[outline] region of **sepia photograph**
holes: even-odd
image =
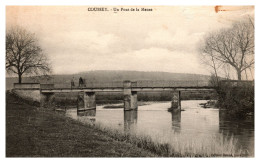
[[[255,158],[255,152],[255,6],[251,5],[238,6],[214,5],[187,6],[111,5],[52,6],[42,5],[35,6],[25,5],[5,5],[5,79],[5,158],[29,157],[81,157],[102,158],[163,157],[178,158],[182,157],[239,158]]]

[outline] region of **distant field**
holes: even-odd
[[[79,77],[85,78],[87,87],[111,87],[111,86],[115,87],[122,86],[124,80],[137,81],[138,86],[178,86],[182,85],[183,86],[204,86],[208,84],[209,76],[205,75],[193,74],[173,73],[163,72],[152,72],[130,71],[89,71],[85,72],[71,75],[53,75],[48,78],[38,77],[24,77],[22,82],[33,82],[46,83],[55,84],[55,87],[70,87],[70,83],[72,78],[74,77],[74,81],[77,87],[78,85],[78,81]],[[6,78],[6,90],[12,89],[14,83],[18,82],[17,76],[13,78]]]

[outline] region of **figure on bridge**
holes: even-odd
[[[84,82],[83,83],[83,78],[81,76],[79,79],[79,87],[82,87]]]
[[[86,87],[86,79],[83,79],[83,87]]]
[[[81,77],[79,79],[79,87],[86,87],[86,80]]]
[[[71,89],[75,87],[74,78],[74,76],[71,80]]]

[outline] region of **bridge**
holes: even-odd
[[[124,98],[124,110],[134,110],[138,109],[137,98],[137,92],[153,92],[170,91],[172,95],[171,106],[172,109],[181,109],[181,91],[211,91],[216,88],[203,85],[181,86],[177,86],[172,84],[174,86],[169,85],[159,86],[159,84],[153,85],[145,85],[135,82],[127,81],[123,81],[121,85],[117,84],[108,86],[97,86],[97,85],[78,87],[68,88],[70,87],[54,87],[54,84],[27,83],[23,83],[21,84],[15,83],[13,91],[17,94],[23,97],[31,99],[40,103],[41,107],[43,107],[49,104],[53,103],[55,93],[64,93],[77,92],[79,93],[78,100],[78,110],[85,110],[96,109],[96,92],[123,92]],[[79,103],[83,103],[83,106],[80,106]]]

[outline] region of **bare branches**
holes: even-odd
[[[217,32],[210,33],[205,39],[205,43],[202,49],[203,56],[210,58],[211,62],[207,63],[211,65],[217,61],[225,65],[226,64],[231,66],[237,71],[238,80],[241,80],[241,73],[247,69],[252,67],[254,64],[254,27],[252,24],[251,18],[250,21],[243,21],[234,23],[231,28],[227,29],[223,29]],[[216,66],[212,67],[216,70]]]
[[[45,74],[49,72],[50,72],[50,65],[48,61],[48,59],[41,48],[38,43],[38,41],[34,34],[30,33],[24,29],[20,27],[14,27],[7,31],[6,38],[6,68],[7,72],[11,72],[17,74],[18,74],[19,79],[19,83],[21,83],[21,76],[24,74],[38,74],[42,73]]]

